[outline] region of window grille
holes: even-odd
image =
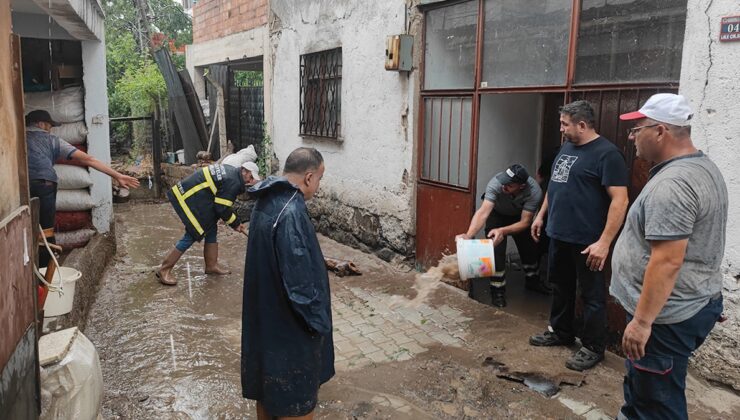
[[[341,86],[342,64],[342,52],[340,48],[300,56],[300,135],[334,138],[340,138],[341,112]]]
[[[424,102],[424,117],[425,121],[422,172],[422,179],[464,188],[469,188],[469,180],[471,145],[472,97],[425,97]]]

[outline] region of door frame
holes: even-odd
[[[425,71],[427,16],[428,12],[459,4],[465,1],[453,1],[419,7],[423,14],[421,29],[420,85],[416,147],[417,154],[416,223],[416,250],[417,266],[424,268],[435,265],[442,253],[430,255],[424,250],[435,249],[426,244],[424,234],[430,228],[422,225],[428,222],[420,213],[425,194],[431,190],[447,191],[450,198],[457,196],[462,192],[468,195],[467,224],[475,211],[475,199],[478,168],[478,152],[480,121],[480,105],[482,95],[505,93],[563,93],[565,105],[573,96],[585,95],[595,92],[616,91],[635,91],[639,92],[646,91],[678,91],[678,82],[575,84],[576,57],[580,15],[582,0],[572,0],[572,5],[567,53],[566,77],[564,85],[545,86],[507,87],[503,88],[489,87],[481,87],[483,60],[483,48],[485,25],[485,0],[467,0],[478,2],[474,75],[472,89],[425,89]],[[424,102],[427,97],[472,97],[470,170],[468,188],[463,188],[432,181],[422,177],[425,141],[426,116]],[[448,243],[435,247],[441,249],[450,249],[451,237]],[[631,196],[635,195],[635,188],[631,188]]]

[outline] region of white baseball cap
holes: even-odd
[[[684,96],[670,93],[659,93],[650,97],[641,108],[637,111],[620,115],[620,120],[632,120],[644,118],[649,118],[656,121],[677,126],[688,126],[693,115],[693,112]]]
[[[262,179],[261,178],[259,174],[259,169],[257,165],[253,162],[249,161],[242,163],[241,167],[251,172],[252,175],[254,179],[258,181]]]

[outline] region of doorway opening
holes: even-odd
[[[481,95],[477,155],[477,170],[475,174],[475,208],[480,208],[487,185],[493,177],[515,163],[524,166],[530,175],[537,180],[541,187],[546,189],[548,166],[560,144],[558,121],[558,107],[563,104],[565,93],[526,92],[528,93],[498,93]],[[523,317],[531,321],[546,321],[549,316],[550,296],[524,289],[524,276],[518,250],[513,239],[509,238],[507,242],[507,254],[506,261],[496,262],[498,266],[506,264],[507,290],[507,304],[506,311]],[[546,245],[541,246],[541,276],[546,277]],[[538,172],[545,173],[544,177],[537,177]],[[484,237],[485,232],[480,231],[478,237]]]

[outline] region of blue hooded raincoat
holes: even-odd
[[[251,216],[245,266],[242,329],[241,375],[243,397],[260,401],[271,416],[299,416],[307,414],[315,408],[319,386],[330,379],[335,373],[329,283],[323,255],[301,191],[282,177],[269,177],[249,190],[253,197],[258,197]]]

